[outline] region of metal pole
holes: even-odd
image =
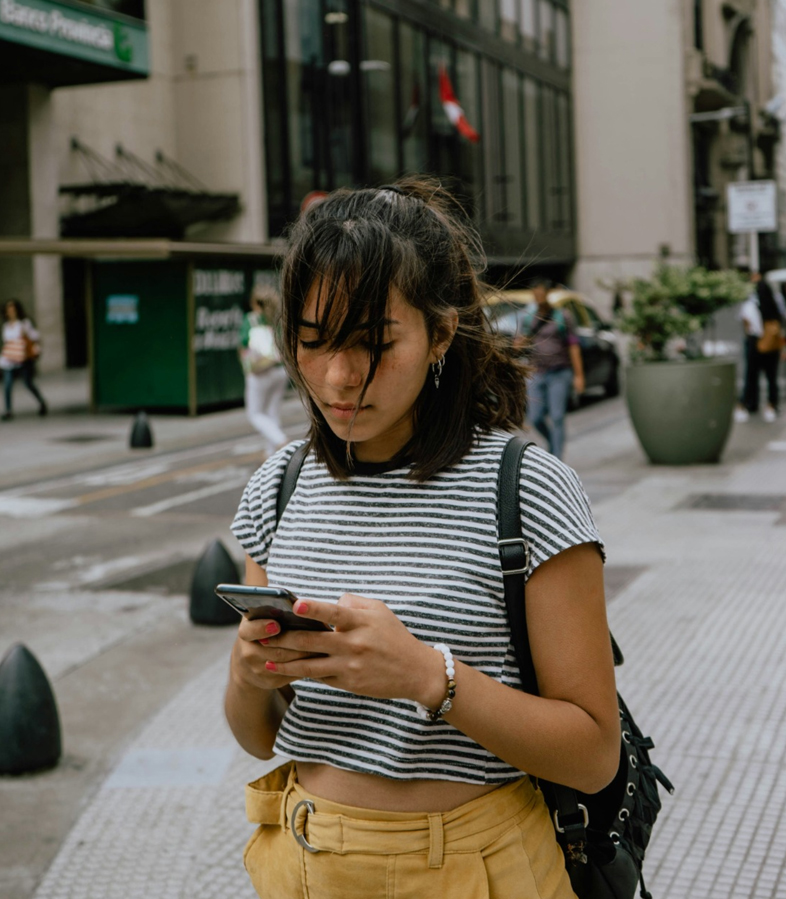
[[[760,265],[758,232],[749,232],[750,244],[750,248],[749,252],[750,260],[750,271],[758,273],[760,270]]]

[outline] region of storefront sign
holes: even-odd
[[[243,306],[247,296],[246,274],[243,270],[220,269],[195,269],[194,274],[194,294],[196,301],[195,311],[194,350],[198,353],[209,351],[236,351],[239,343],[239,334],[244,315]]]
[[[141,74],[148,74],[147,30],[144,23],[96,10],[95,12],[54,0],[0,0],[0,39],[117,68],[128,69]]]
[[[106,297],[106,324],[136,324],[139,320],[139,296],[135,295],[111,295]]]
[[[730,233],[774,232],[778,230],[777,213],[777,192],[775,180],[762,180],[760,181],[736,182],[729,183],[727,187],[728,229]]]

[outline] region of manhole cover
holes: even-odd
[[[112,436],[100,434],[73,434],[67,436],[52,438],[51,442],[81,444],[83,444],[108,440],[113,439]]]
[[[786,502],[786,498],[782,495],[754,494],[694,494],[687,497],[677,508],[722,511],[780,511]]]

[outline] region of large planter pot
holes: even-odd
[[[730,432],[736,400],[736,361],[727,359],[704,359],[679,362],[650,362],[630,366],[626,373],[626,398],[633,426],[646,454],[654,464],[680,465],[718,462]]]

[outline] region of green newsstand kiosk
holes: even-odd
[[[253,286],[259,282],[276,283],[276,247],[164,242],[166,250],[159,259],[93,259],[88,280],[89,353],[91,362],[91,405],[94,410],[116,408],[196,413],[243,403],[244,379],[237,353],[239,331]]]

